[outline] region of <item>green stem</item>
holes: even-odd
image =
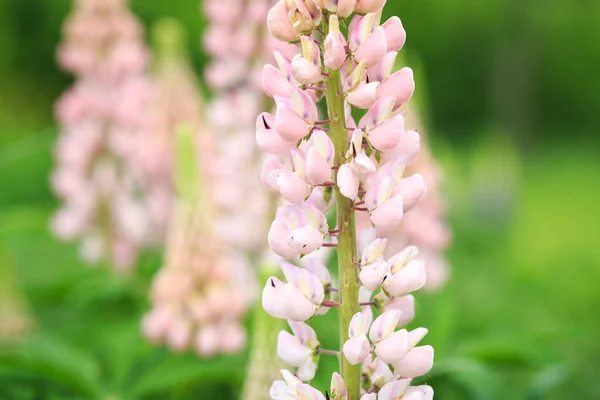
[[[359,312],[358,289],[359,289],[356,268],[353,263],[356,257],[356,241],[355,218],[352,201],[341,194],[338,186],[334,186],[337,211],[337,229],[339,229],[337,250],[338,256],[339,291],[338,291],[340,306],[338,310],[340,349],[348,338],[348,329],[351,319],[355,313]],[[344,156],[348,146],[348,132],[345,126],[345,115],[344,98],[341,94],[342,88],[339,70],[328,70],[329,76],[326,81],[326,97],[330,122],[330,135],[335,148],[335,165],[341,165],[346,162]],[[360,365],[352,366],[342,354],[341,359],[341,374],[347,387],[350,400],[358,400],[360,396]]]

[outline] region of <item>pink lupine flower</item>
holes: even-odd
[[[405,395],[410,386],[410,379],[402,379],[398,380],[395,380],[385,384],[378,393],[378,400],[386,400],[405,399]]]
[[[307,384],[303,384],[302,381],[293,375],[287,370],[281,370],[281,373],[284,379],[283,381],[279,380],[274,382],[269,393],[271,399],[276,400],[325,400],[325,396],[323,394]]]
[[[369,355],[371,346],[366,334],[367,334],[371,319],[369,315],[359,312],[352,317],[349,328],[349,339],[344,343],[342,348],[344,356],[350,364],[355,365],[363,362]]]
[[[406,392],[405,397],[409,400],[433,400],[434,391],[430,386],[426,385],[419,386],[414,386],[409,388]]]
[[[390,118],[393,109],[396,101],[394,97],[380,97],[372,106],[359,123],[359,128],[364,128],[367,132],[368,139],[377,150],[386,151],[394,149],[400,143],[404,129],[404,117],[400,114]]]
[[[409,350],[405,357],[394,364],[395,371],[399,376],[412,378],[424,375],[430,371],[433,365],[434,355],[434,350],[432,346],[427,345],[413,348],[412,350]]]
[[[314,315],[321,306],[324,299],[324,288],[318,277],[306,270],[294,266],[286,262],[282,262],[281,267],[289,283],[285,283],[274,277],[269,278],[263,290],[262,303],[264,309],[271,315],[277,318],[283,318],[298,322],[305,321]]]
[[[402,312],[395,310],[391,310],[383,313],[374,321],[370,329],[369,334],[370,339],[376,345],[374,350],[379,359],[387,363],[394,363],[405,357],[408,350],[408,333],[405,329],[395,331]]]
[[[362,14],[369,13],[373,13],[381,10],[386,2],[386,0],[357,0],[356,12]]]
[[[302,54],[298,54],[292,59],[291,64],[292,74],[296,81],[303,85],[307,85],[319,83],[323,78],[321,71],[321,53],[319,47],[310,36],[302,36],[301,38]]]
[[[384,251],[387,244],[387,239],[376,239],[369,245],[365,249],[362,254],[361,263],[361,269],[359,276],[361,282],[368,290],[373,291],[380,287],[384,278],[389,273],[389,265],[382,257]]]
[[[149,54],[142,41],[143,32],[140,24],[121,1],[104,2],[95,0],[83,0],[78,2],[73,12],[65,21],[64,30],[65,37],[58,49],[58,59],[61,66],[76,77],[77,82],[57,103],[56,116],[63,132],[56,149],[56,168],[52,178],[53,187],[65,205],[53,218],[52,227],[58,236],[71,240],[81,239],[81,252],[88,262],[98,262],[104,257],[118,270],[132,268],[140,249],[153,243],[164,229],[164,214],[155,196],[151,196],[150,178],[138,164],[136,156],[138,135],[149,128],[154,87],[144,74]]]
[[[298,36],[296,33],[288,16],[290,12],[284,0],[279,0],[270,10],[268,14],[267,21],[268,30],[272,36],[280,40],[291,42],[297,40]]]
[[[369,381],[371,385],[375,388],[381,388],[387,383],[394,381],[396,377],[392,371],[387,363],[378,358],[371,360],[369,358],[362,364],[362,373]]]
[[[285,331],[281,331],[278,338],[277,351],[279,358],[288,365],[294,367],[298,367],[297,375],[300,379],[308,381],[313,379],[317,368],[318,358],[317,351],[320,345],[315,332],[311,327],[304,323],[298,322],[288,321],[293,333],[293,335]]]
[[[336,400],[349,400],[348,397],[347,387],[346,386],[341,375],[335,372],[332,375],[330,389],[331,397]]]
[[[397,72],[385,78],[377,88],[377,96],[381,98],[388,96],[395,98],[394,110],[395,110],[408,101],[411,97],[414,91],[415,86],[412,69],[408,67],[404,67]]]
[[[260,149],[269,154],[283,154],[294,148],[297,144],[293,141],[288,141],[280,136],[278,132],[274,129],[275,123],[275,117],[268,113],[261,113],[257,119],[256,124],[256,140]]]
[[[331,14],[329,19],[330,31],[325,39],[324,45],[325,49],[324,56],[324,65],[332,69],[338,69],[343,65],[347,57],[346,50],[347,45],[346,40],[339,27],[339,20],[337,14]],[[349,0],[342,0],[347,1]]]
[[[371,13],[364,16],[355,16],[352,20],[349,27],[349,47],[352,52],[354,57],[357,62],[364,62],[367,67],[371,67],[379,63],[385,55],[387,51],[387,46],[385,34],[383,27],[376,27],[375,24],[376,15]]]
[[[420,203],[426,195],[427,189],[423,176],[419,174],[414,174],[412,176],[402,179],[394,189],[393,194],[402,196],[403,202],[403,209],[405,213],[409,211]]]
[[[301,203],[299,204],[280,207],[277,211],[275,220],[271,226],[268,237],[269,243],[274,252],[283,257],[293,257],[302,254],[308,254],[318,249],[323,243],[328,230],[325,217],[320,210],[310,203]]]
[[[338,15],[343,18],[346,18],[351,15],[354,11],[356,7],[356,0],[317,0],[317,3],[321,9],[325,9],[331,12],[331,15]]]
[[[388,262],[390,267],[390,271],[383,285],[387,292],[394,296],[400,296],[417,290],[424,286],[426,281],[426,274],[423,260],[415,259],[418,253],[415,247],[410,246],[402,252],[392,257]]]
[[[397,327],[402,327],[407,325],[413,321],[415,315],[414,304],[414,298],[412,295],[408,295],[397,297],[387,297],[382,290],[375,298],[375,300],[385,311],[394,310],[400,311],[400,316]]]
[[[277,104],[277,110],[275,118],[275,127],[284,140],[297,141],[308,135],[316,122],[318,113],[316,105],[310,96],[305,92],[299,89],[293,88],[290,92],[290,99],[278,96],[273,97]]]
[[[399,51],[403,46],[405,42],[406,38],[406,33],[400,20],[397,16],[393,16],[386,21],[382,26],[385,34],[388,52]]]

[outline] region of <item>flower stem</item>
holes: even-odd
[[[339,325],[340,349],[348,338],[348,329],[352,316],[359,311],[357,272],[352,260],[356,259],[356,243],[355,218],[352,201],[341,194],[338,186],[334,186],[337,211],[337,225],[336,229],[340,229],[337,250],[338,255],[339,297],[338,317]],[[345,127],[345,114],[344,97],[337,95],[342,91],[340,71],[327,69],[329,75],[326,81],[326,96],[329,118],[331,120],[329,133],[335,148],[335,154],[334,165],[341,165],[346,162],[344,155],[348,146],[348,133]],[[341,374],[347,387],[349,400],[358,400],[360,396],[360,365],[352,366],[344,356],[340,357],[341,365]],[[329,25],[324,22],[324,31],[329,32]]]

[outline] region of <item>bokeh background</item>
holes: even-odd
[[[600,149],[598,113],[600,106],[600,30],[598,1],[436,0],[405,1],[389,0],[386,13],[400,16],[408,32],[407,50],[410,63],[419,67],[418,89],[428,105],[426,113],[433,150],[445,169],[447,198],[455,242],[449,252],[453,277],[448,286],[437,294],[418,294],[417,325],[429,327],[428,342],[436,347],[436,367],[422,380],[434,386],[437,399],[600,399],[600,227]],[[192,355],[177,355],[145,343],[140,333],[139,318],[147,308],[147,289],[152,275],[160,265],[161,254],[149,252],[142,259],[139,272],[126,278],[113,276],[104,268],[91,268],[79,262],[76,246],[57,242],[48,231],[49,216],[58,206],[48,187],[52,144],[58,133],[53,118],[53,103],[72,79],[57,69],[53,52],[60,38],[60,24],[72,5],[66,0],[0,0],[0,294],[9,292],[11,286],[18,285],[36,321],[34,334],[23,342],[0,345],[0,399],[231,399],[239,395],[247,354],[202,360]],[[180,19],[190,36],[189,49],[196,71],[200,73],[206,61],[198,42],[206,23],[198,13],[198,0],[133,0],[132,8],[148,27],[163,15]],[[324,347],[336,347],[334,320],[322,319],[317,324]],[[325,385],[335,361],[325,361],[316,385]]]

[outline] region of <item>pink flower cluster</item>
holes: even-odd
[[[440,186],[442,182],[442,172],[424,142],[419,143],[419,137],[416,131],[421,131],[421,124],[418,117],[418,112],[409,102],[405,108],[405,120],[408,125],[417,129],[410,131],[415,148],[420,148],[419,154],[406,168],[405,172],[411,176],[404,179],[398,190],[403,190],[404,213],[402,224],[387,233],[377,231],[389,240],[385,255],[390,256],[411,244],[418,246],[420,253],[420,258],[425,261],[428,279],[424,290],[435,291],[443,286],[449,277],[449,267],[443,253],[449,244],[451,235],[450,231],[444,219],[446,210],[444,201],[440,193]],[[359,214],[357,220],[357,232],[370,228],[369,221],[364,214]],[[425,191],[424,182],[427,182],[427,190]]]
[[[65,239],[81,238],[83,258],[93,262],[105,257],[118,269],[130,268],[134,263],[139,249],[151,240],[153,231],[148,206],[138,194],[144,180],[129,161],[138,149],[138,139],[147,129],[149,107],[152,96],[152,86],[144,75],[148,54],[142,40],[142,28],[137,20],[127,9],[123,0],[80,0],[64,25],[65,40],[58,49],[58,58],[62,67],[76,76],[77,82],[58,102],[56,112],[62,131],[55,150],[57,166],[52,175],[52,187],[64,203],[53,219],[52,226],[58,236]]]
[[[209,356],[219,353],[235,353],[245,346],[246,336],[241,320],[253,298],[247,287],[248,272],[239,268],[243,264],[225,254],[211,229],[210,217],[206,215],[207,208],[180,199],[176,206],[171,226],[166,263],[154,280],[151,299],[154,307],[144,318],[143,329],[146,336],[156,342],[166,343],[172,350],[179,351],[194,349],[200,356]]]
[[[434,390],[427,386],[410,387],[412,378],[424,375],[432,368],[434,352],[431,346],[418,346],[428,331],[422,327],[412,330],[398,329],[411,322],[414,315],[414,299],[410,294],[426,284],[425,266],[413,245],[389,257],[383,257],[389,240],[384,238],[399,227],[404,215],[416,207],[426,194],[427,189],[422,175],[405,176],[406,166],[414,161],[419,152],[420,140],[416,131],[406,129],[401,107],[409,100],[414,89],[413,74],[409,67],[393,72],[395,60],[405,40],[405,32],[399,19],[395,16],[382,23],[380,19],[385,0],[281,0],[268,12],[267,25],[272,36],[288,45],[274,51],[275,65],[264,66],[262,80],[263,90],[276,101],[276,112],[259,114],[256,123],[256,139],[259,147],[270,156],[265,160],[261,174],[263,184],[269,191],[279,194],[287,203],[278,209],[268,235],[269,246],[277,255],[289,259],[310,254],[324,247],[337,247],[339,260],[351,260],[339,264],[340,271],[358,271],[358,285],[344,281],[341,288],[333,288],[327,267],[317,262],[302,269],[286,261],[280,265],[286,281],[273,277],[267,280],[262,297],[263,308],[272,316],[288,320],[293,333],[281,332],[278,343],[278,355],[287,365],[297,368],[295,376],[286,370],[282,371],[284,379],[273,384],[270,393],[272,399],[325,399],[324,395],[304,382],[314,378],[320,354],[336,352],[321,348],[315,331],[305,323],[315,315],[336,306],[342,321],[350,321],[342,338],[343,365],[351,364],[332,378],[332,399],[358,400],[359,379],[362,399],[432,399]],[[330,228],[324,215],[336,201],[338,225]],[[354,219],[359,221],[358,233],[362,254],[360,260],[353,249],[355,240]],[[327,105],[327,118],[320,120],[318,103],[325,96]],[[356,123],[353,115],[363,115]],[[347,36],[340,28],[347,25]],[[361,364],[360,370],[350,367]]]

